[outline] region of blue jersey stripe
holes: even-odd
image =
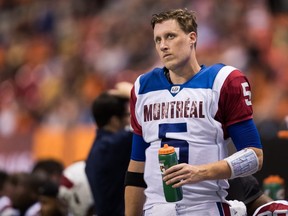
[[[146,157],[145,156],[145,150],[151,145],[143,140],[143,137],[134,133],[133,136],[133,141],[134,145],[132,145],[131,159],[137,161],[145,161]],[[135,144],[136,142],[136,146]]]

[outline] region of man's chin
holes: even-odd
[[[172,72],[174,68],[175,70],[175,64],[174,64],[171,62],[164,62],[164,65],[168,70],[172,70]]]

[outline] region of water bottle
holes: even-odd
[[[274,200],[281,200],[285,198],[285,186],[284,179],[277,175],[271,175],[269,176],[263,180],[263,185],[264,193]]]
[[[179,163],[178,162],[177,155],[173,146],[168,146],[168,144],[164,144],[164,147],[160,148],[159,151],[159,156],[160,170],[162,174],[162,178],[163,177],[163,173],[170,167],[175,165]],[[165,185],[167,184],[163,181],[162,180],[165,198],[167,202],[175,202],[181,200],[183,197],[182,187],[177,188],[173,188],[172,185]]]

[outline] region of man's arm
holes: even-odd
[[[184,163],[176,165],[166,170],[164,174],[166,176],[162,179],[168,184],[172,184],[174,188],[175,187],[179,187],[185,184],[195,183],[206,180],[228,179],[232,177],[238,177],[236,176],[232,176],[232,172],[231,167],[226,160],[222,160],[216,162],[207,164],[199,165],[192,165]],[[258,163],[257,171],[262,168],[263,154],[262,149],[254,148],[247,148],[255,152],[255,157],[257,157]],[[243,176],[252,174],[248,172],[243,174]]]
[[[145,188],[140,186],[133,186],[128,184],[125,188],[125,216],[139,216],[143,214],[143,206],[145,202],[146,198],[144,192]],[[140,162],[132,160],[130,160],[130,163],[128,168],[128,172],[133,173],[139,173],[143,174],[144,170],[145,162]]]
[[[242,177],[229,180],[229,184],[230,186],[228,190],[227,189],[228,194],[226,198],[226,200],[235,200],[242,201],[246,206],[247,210],[247,214],[248,216],[252,216],[254,212],[255,212],[257,208],[269,202],[273,201],[270,197],[265,194],[264,193],[257,179],[252,175],[249,176],[243,177]]]
[[[259,207],[263,205],[273,201],[274,200],[270,198],[270,197],[263,193],[262,195],[250,203],[246,205],[247,209],[248,216],[249,215],[253,215],[253,214],[256,210]]]

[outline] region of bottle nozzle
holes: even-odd
[[[173,146],[169,146],[168,144],[164,144],[164,146],[163,147],[159,149],[159,154],[170,154],[175,152],[175,150]]]

